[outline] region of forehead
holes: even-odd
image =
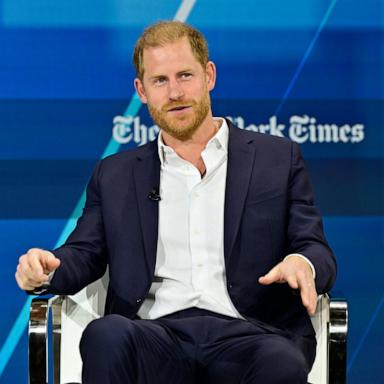
[[[175,42],[156,47],[151,47],[144,49],[143,56],[144,76],[149,75],[151,76],[158,72],[162,72],[172,70],[182,70],[181,67],[192,67],[201,66],[200,64],[193,54],[190,44],[187,38],[185,37]]]

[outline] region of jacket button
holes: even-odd
[[[142,300],[143,299],[139,298],[135,301],[138,303],[140,303]]]
[[[230,284],[228,286],[230,290],[233,286],[233,284]]]

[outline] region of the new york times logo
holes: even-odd
[[[145,144],[149,141],[154,141],[159,131],[159,127],[155,125],[148,127],[140,122],[140,116],[133,117],[129,115],[127,116],[116,116],[113,120],[113,124],[114,124],[112,133],[115,141],[121,144],[125,144],[129,143],[133,141],[135,143],[139,146]]]
[[[288,137],[292,140],[300,144],[307,143],[333,143],[337,144],[358,143],[364,140],[365,134],[363,124],[344,124],[340,125],[332,123],[317,123],[316,117],[311,117],[307,115],[294,115],[290,117],[289,126],[278,122],[276,116],[272,116],[267,123],[261,124],[250,124],[246,125],[243,117],[227,117],[236,125],[242,129],[284,137]],[[147,126],[140,123],[140,116],[116,116],[113,121],[113,137],[115,141],[121,144],[126,144],[132,142],[139,146],[155,139],[159,130],[158,125]]]

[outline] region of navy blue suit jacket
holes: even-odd
[[[312,335],[313,331],[310,320],[298,294],[284,284],[260,285],[257,280],[290,253],[301,253],[311,260],[316,270],[316,288],[319,293],[327,291],[335,280],[336,268],[335,259],[324,237],[320,215],[314,205],[313,194],[306,169],[297,144],[285,139],[238,129],[228,122],[230,128],[228,150],[228,164],[225,197],[224,232],[224,251],[228,292],[235,307],[245,318],[301,335]],[[102,160],[97,166],[87,188],[87,198],[84,210],[76,228],[63,246],[53,251],[61,261],[61,266],[55,273],[50,289],[52,293],[73,294],[103,275],[108,264],[110,277],[105,313],[117,313],[131,318],[135,316],[150,288],[154,274],[158,229],[158,203],[148,198],[149,192],[160,185],[160,164],[156,141],[136,149],[115,155]]]

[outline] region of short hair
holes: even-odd
[[[204,68],[208,62],[208,45],[206,40],[202,33],[190,25],[177,21],[160,21],[146,28],[136,43],[133,56],[133,63],[135,67],[137,76],[141,81],[144,75],[143,54],[144,49],[151,47],[153,48],[163,46],[167,44],[176,42],[186,36],[190,44],[193,55]]]

